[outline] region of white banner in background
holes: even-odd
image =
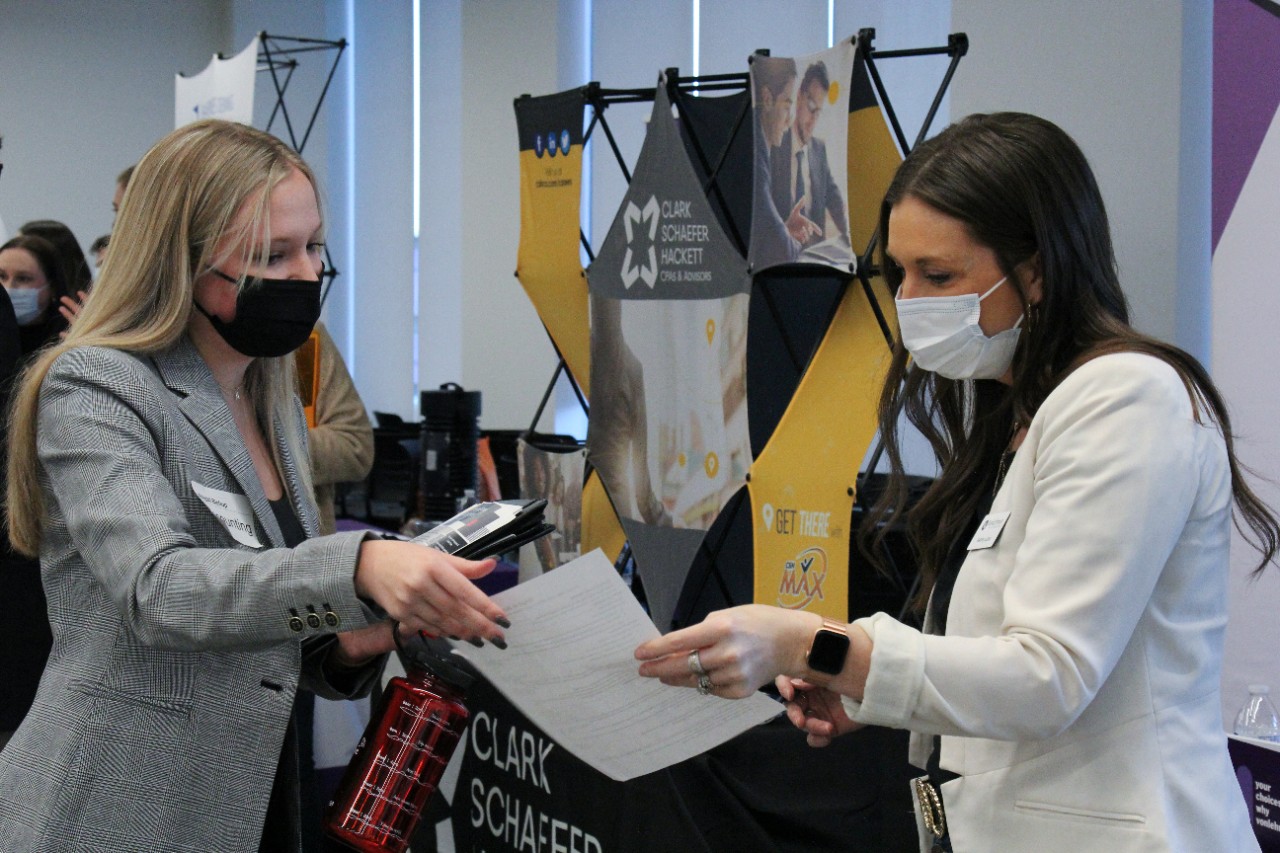
[[[216,118],[252,125],[258,37],[257,36],[236,56],[222,60],[215,55],[207,67],[194,76],[175,75],[175,128],[201,119]]]

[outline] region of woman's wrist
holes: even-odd
[[[848,630],[850,645],[844,668],[838,676],[833,680],[832,689],[859,702],[863,701],[871,660],[873,641],[862,625],[850,624]]]
[[[797,627],[789,642],[789,658],[791,664],[787,674],[793,677],[804,679],[813,683],[819,683],[808,662],[808,656],[815,634],[823,625],[823,617],[809,611],[797,611],[804,618],[797,620]]]
[[[861,626],[833,621],[833,626],[827,626],[823,618],[817,614],[805,613],[806,618],[797,621],[796,630],[789,643],[792,668],[787,674],[858,700],[862,698],[869,669],[872,646],[871,638]],[[841,661],[824,660],[816,662],[825,669],[816,669],[810,659],[819,630],[839,634],[842,630],[849,640]],[[827,651],[840,645],[828,638]],[[835,672],[828,671],[833,667],[839,667]]]
[[[357,658],[347,654],[342,644],[338,642],[333,645],[328,657],[328,662],[332,668],[338,671],[352,671],[362,669],[378,655],[368,655]]]

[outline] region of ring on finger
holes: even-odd
[[[702,664],[700,660],[699,650],[694,650],[689,653],[687,661],[690,672],[697,676],[707,676],[707,671]]]
[[[700,695],[709,695],[713,689],[713,685],[708,675],[704,673],[698,676],[697,690]]]

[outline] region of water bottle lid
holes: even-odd
[[[464,661],[451,654],[451,647],[447,641],[437,638],[429,638],[421,634],[414,634],[405,638],[397,628],[394,635],[402,663],[408,668],[424,670],[458,690],[465,692],[476,676],[465,667]]]
[[[1251,694],[1269,694],[1269,686],[1264,684],[1248,684],[1248,689]]]

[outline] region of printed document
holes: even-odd
[[[729,700],[639,676],[633,652],[639,644],[660,634],[606,557],[599,549],[494,597],[513,624],[506,632],[507,650],[456,643],[453,652],[469,661],[535,725],[582,761],[615,780],[624,781],[689,759],[783,712],[782,705],[759,692],[742,700]]]

